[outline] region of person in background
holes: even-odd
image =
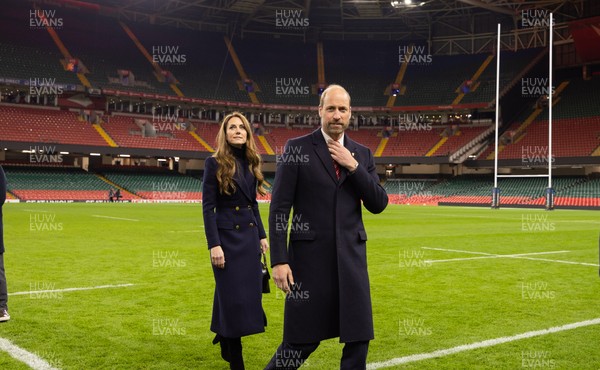
[[[220,343],[222,358],[230,364],[230,369],[244,369],[242,350],[241,337],[263,332],[266,325],[266,318],[262,306],[262,275],[261,254],[267,251],[268,245],[256,198],[257,191],[263,196],[266,192],[263,187],[264,179],[260,167],[261,161],[252,136],[252,129],[246,118],[240,113],[234,112],[224,117],[217,138],[217,151],[205,161],[202,202],[205,231],[216,285],[214,296],[211,329],[216,335],[213,344]]]
[[[10,320],[10,316],[8,312],[8,301],[7,282],[5,273],[4,256],[5,249],[3,235],[3,221],[2,208],[6,200],[7,184],[7,180],[2,166],[0,166],[0,322],[4,322]]]

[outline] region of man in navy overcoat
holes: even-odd
[[[365,369],[369,340],[374,339],[372,313],[366,253],[367,234],[362,221],[362,205],[371,213],[381,213],[388,204],[387,194],[380,184],[371,151],[344,134],[351,116],[350,97],[346,90],[338,85],[331,85],[322,93],[319,108],[321,127],[309,135],[289,140],[279,156],[270,207],[269,226],[273,275],[276,286],[286,292],[283,342],[265,369],[296,369],[317,348],[321,340],[338,337],[345,344],[340,365],[341,369]]]

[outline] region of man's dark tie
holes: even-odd
[[[334,160],[333,162],[336,175],[338,180],[340,179],[341,175],[341,170],[339,164]]]

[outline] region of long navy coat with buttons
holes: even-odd
[[[220,245],[223,249],[225,260],[225,269],[219,269],[213,266],[213,270],[216,284],[214,298],[211,331],[226,337],[234,338],[262,332],[266,323],[262,303],[262,270],[260,262],[260,239],[267,237],[261,221],[256,198],[257,180],[247,168],[247,162],[242,158],[238,158],[234,179],[237,190],[230,195],[221,194],[219,190],[216,175],[218,165],[215,158],[209,156],[205,163],[202,200],[205,232],[209,248]]]
[[[362,205],[372,213],[382,212],[387,205],[388,199],[386,192],[380,185],[371,151],[345,135],[344,144],[360,165],[353,174],[342,168],[340,180],[336,176],[333,161],[322,133],[319,128],[311,134],[288,141],[283,154],[279,156],[270,209],[269,226],[272,265],[289,263],[296,285],[286,297],[284,320],[284,341],[291,343],[313,343],[329,338],[340,337],[341,342],[367,341],[373,338],[372,312],[366,254],[367,235],[362,220]],[[289,223],[289,245],[286,231]],[[294,214],[289,217],[291,208]]]

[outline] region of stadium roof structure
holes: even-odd
[[[240,35],[244,37],[251,35],[264,35],[270,37],[301,37],[307,40],[338,39],[396,39],[427,40],[435,36],[467,37],[483,33],[492,32],[499,21],[508,29],[518,28],[524,14],[534,9],[544,13],[553,12],[557,22],[566,22],[576,19],[600,14],[600,5],[597,1],[585,0],[312,0],[125,0],[53,0],[52,3],[83,9],[89,9],[127,21],[131,21]]]

